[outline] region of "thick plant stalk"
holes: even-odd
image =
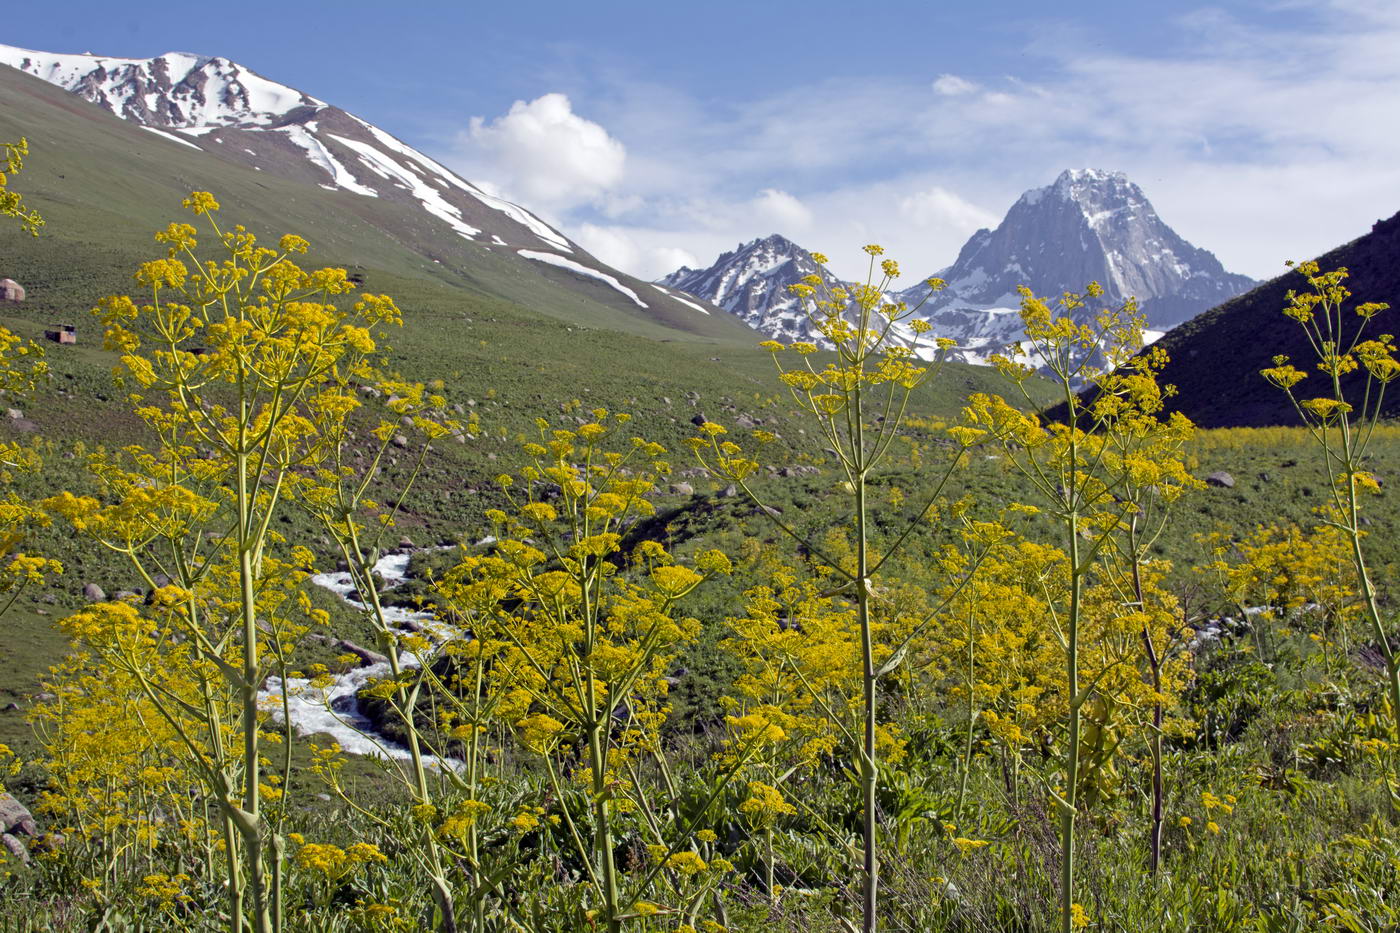
[[[252,508],[248,486],[248,458],[244,438],[245,427],[240,427],[239,449],[235,458],[238,532],[240,603],[243,631],[243,664],[239,685],[244,745],[242,812],[233,816],[243,838],[244,859],[248,874],[253,924],[256,933],[272,933],[274,928],[263,855],[262,823],[260,816],[260,771],[257,691],[260,683],[255,572],[253,563]],[[250,418],[245,401],[240,425],[247,425]]]
[[[1078,660],[1079,632],[1083,590],[1083,569],[1080,563],[1079,516],[1077,511],[1071,511],[1068,517],[1071,599],[1069,612],[1066,655],[1067,659],[1068,734],[1065,767],[1066,782],[1061,801],[1061,933],[1073,933],[1073,901],[1075,874],[1075,844],[1082,699],[1079,695]],[[1076,461],[1072,453],[1071,464]]]
[[[873,933],[877,928],[878,882],[877,813],[878,767],[875,742],[876,728],[878,672],[875,667],[873,637],[870,614],[870,588],[868,560],[864,469],[862,464],[857,470],[855,497],[857,532],[857,603],[861,642],[863,671],[863,745],[861,757],[861,776],[863,811],[863,874],[862,909],[864,933]],[[857,394],[856,422],[857,426],[856,455],[861,456],[861,413]]]

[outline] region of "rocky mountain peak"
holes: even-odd
[[[937,274],[948,282],[948,289],[930,297],[924,308],[937,333],[955,338],[968,351],[988,351],[1015,340],[1019,333],[1017,286],[1026,285],[1042,296],[1082,290],[1092,280],[1105,288],[1105,300],[1116,303],[1135,297],[1151,330],[1158,334],[1253,286],[1251,279],[1227,272],[1213,254],[1188,243],[1163,222],[1142,190],[1122,173],[1097,169],[1073,169],[1062,172],[1049,186],[1029,190],[1016,201],[996,230],[978,230],[964,246],[954,264]],[[912,304],[924,298],[928,289],[918,285],[901,295]]]
[[[661,284],[693,294],[726,309],[754,328],[778,339],[793,340],[811,338],[808,319],[798,300],[787,292],[787,286],[813,274],[821,275],[829,286],[840,285],[838,281],[817,264],[809,252],[785,237],[775,233],[737,246],[719,256],[711,266],[698,270],[684,267],[659,280]]]

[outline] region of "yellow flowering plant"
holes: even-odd
[[[1393,741],[1400,742],[1400,652],[1396,651],[1392,619],[1387,618],[1363,545],[1362,511],[1365,497],[1379,492],[1379,484],[1370,469],[1372,440],[1385,405],[1387,388],[1400,374],[1395,338],[1389,334],[1372,335],[1376,319],[1391,309],[1380,302],[1352,303],[1345,267],[1324,272],[1316,261],[1295,265],[1306,286],[1289,292],[1283,313],[1303,329],[1315,359],[1315,374],[1298,368],[1285,356],[1278,356],[1260,375],[1287,394],[1297,415],[1318,447],[1329,482],[1329,510],[1323,520],[1343,534],[1349,544],[1352,567],[1364,617],[1377,650],[1384,662]],[[1400,808],[1400,780],[1395,772],[1400,763],[1390,761],[1385,779],[1393,808]],[[1319,373],[1323,384],[1314,390]]]
[[[615,449],[630,416],[596,409],[587,423],[564,430],[539,420],[539,438],[523,447],[530,462],[517,474],[499,477],[509,508],[490,512],[496,540],[489,554],[467,556],[446,576],[444,589],[463,624],[506,646],[493,657],[493,669],[509,693],[496,716],[512,714],[522,746],[541,761],[555,800],[560,801],[562,828],[586,870],[585,879],[599,903],[599,922],[613,932],[641,906],[636,900],[666,868],[669,856],[684,850],[704,813],[719,798],[735,769],[715,779],[710,799],[686,820],[674,802],[676,788],[658,735],[669,714],[667,674],[679,650],[697,638],[700,622],[678,614],[679,603],[710,576],[730,573],[730,561],[719,551],[702,552],[687,567],[655,541],[643,540],[624,550],[624,533],[635,519],[655,512],[647,496],[669,469],[662,446],[636,437]],[[614,854],[620,818],[627,815],[651,845],[665,846],[665,856],[627,894]],[[573,787],[583,791],[589,812],[580,815],[563,805]]]
[[[1084,781],[1112,760],[1105,747],[1085,747],[1086,739],[1100,738],[1116,703],[1103,681],[1129,664],[1130,654],[1120,653],[1105,666],[1086,667],[1098,651],[1083,651],[1092,611],[1085,595],[1097,562],[1110,557],[1103,580],[1113,590],[1125,617],[1136,610],[1149,668],[1161,662],[1159,649],[1166,630],[1152,624],[1166,610],[1153,610],[1134,575],[1171,506],[1198,484],[1186,471],[1181,450],[1192,426],[1180,413],[1161,418],[1170,391],[1156,380],[1167,359],[1162,350],[1143,351],[1143,319],[1133,302],[1091,310],[1104,290],[1092,282],[1083,294],[1067,293],[1053,303],[1021,288],[1025,341],[993,359],[1000,372],[1016,381],[1033,414],[1023,413],[998,396],[978,393],[970,397],[953,440],[961,444],[997,443],[1009,464],[1038,492],[1046,509],[1062,528],[1065,554],[1059,598],[1048,600],[1045,624],[1063,652],[1064,764],[1058,782],[1046,786],[1060,821],[1060,929],[1071,931],[1075,870],[1075,828]],[[1058,421],[1048,421],[1025,385],[1037,371],[1048,374],[1059,390]]]
[[[105,346],[119,355],[118,376],[155,443],[93,458],[93,468],[104,488],[103,501],[64,494],[48,501],[80,531],[123,555],[151,593],[172,585],[171,627],[218,676],[200,688],[218,700],[206,713],[196,704],[193,731],[183,696],[162,690],[155,675],[137,677],[144,694],[177,734],[209,797],[217,803],[224,831],[229,923],[236,929],[245,922],[259,933],[280,927],[283,844],[277,825],[263,814],[265,781],[260,687],[276,671],[285,687],[288,652],[307,623],[317,619],[305,597],[281,582],[311,566],[311,552],[299,548],[275,557],[283,542],[271,524],[306,472],[323,465],[338,439],[324,429],[352,406],[351,380],[372,377],[378,332],[401,319],[387,295],[346,296],[355,288],[343,268],[302,269],[294,260],[309,247],[300,236],[286,235],[271,249],[243,226],[224,227],[216,220],[220,205],[209,192],[194,192],[183,204],[209,228],[216,258],[207,258],[194,225],[177,221],[155,235],[166,256],[141,264],[134,278],[149,294],[143,304],[125,295],[106,297],[94,311],[105,327]],[[282,775],[290,771],[290,735],[283,740]],[[124,663],[135,673],[144,656],[127,651]],[[224,721],[227,702],[237,708],[236,723]]]
[[[823,343],[765,341],[762,346],[772,352],[780,378],[801,410],[813,420],[832,451],[855,540],[849,567],[830,555],[764,503],[751,482],[759,464],[719,423],[705,422],[689,444],[710,471],[737,484],[789,536],[836,577],[837,591],[854,604],[853,653],[858,659],[862,716],[852,769],[859,774],[862,795],[863,845],[860,860],[862,930],[871,933],[877,925],[879,859],[877,799],[880,780],[880,682],[903,662],[913,642],[939,615],[937,608],[911,624],[884,629],[889,640],[881,644],[882,623],[874,595],[887,561],[896,556],[939,498],[958,461],[952,457],[926,499],[902,518],[902,531],[882,543],[873,540],[869,484],[874,474],[890,456],[914,392],[935,377],[954,342],[946,339],[926,339],[932,327],[918,315],[921,305],[910,306],[888,294],[900,271],[895,260],[881,259],[883,247],[867,245],[868,270],[863,284],[828,288],[825,277],[816,274],[788,288],[802,303],[810,328]],[[929,279],[929,296],[945,286],[941,280]],[[758,430],[753,439],[761,445],[773,438]]]

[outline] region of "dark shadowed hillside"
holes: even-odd
[[[1296,424],[1300,422],[1285,395],[1258,375],[1276,354],[1289,354],[1300,368],[1310,369],[1311,352],[1301,328],[1282,314],[1286,293],[1305,284],[1298,273],[1290,271],[1175,328],[1158,342],[1172,357],[1162,380],[1179,388],[1173,406],[1204,427]],[[1365,235],[1317,258],[1324,271],[1343,266],[1351,271],[1347,284],[1356,300],[1389,302],[1393,307],[1374,318],[1373,334],[1400,333],[1400,213],[1378,223]],[[1400,392],[1387,399],[1386,414],[1400,415]],[[1297,390],[1308,397],[1306,380]]]

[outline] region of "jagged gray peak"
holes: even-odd
[[[1024,284],[1042,296],[1082,290],[1092,280],[1104,286],[1106,300],[1117,302],[1136,297],[1151,329],[1163,331],[1254,286],[1253,279],[1227,272],[1212,253],[1189,244],[1162,221],[1140,188],[1121,173],[1089,169],[1065,170],[1051,185],[1025,192],[995,230],[979,230],[967,241],[954,264],[937,274],[948,282],[948,289],[931,297],[926,309],[936,325],[954,311],[961,331],[969,325],[965,318],[974,312],[1018,307],[1017,287]],[[917,301],[927,293],[926,287],[916,286],[901,294],[907,301]]]
[[[733,250],[724,253],[709,267],[697,270],[684,267],[658,280],[661,284],[687,292],[726,309],[757,330],[773,338],[787,341],[813,339],[809,321],[797,298],[788,293],[787,287],[810,275],[820,275],[828,288],[839,287],[841,282],[816,263],[809,252],[781,235],[774,235],[740,244]]]

